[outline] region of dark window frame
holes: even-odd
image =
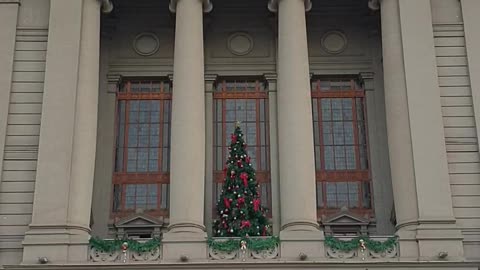
[[[355,77],[334,76],[324,77],[312,77],[311,83],[312,109],[313,117],[316,173],[317,195],[317,217],[330,216],[338,213],[345,206],[349,212],[365,216],[374,216],[373,201],[373,190],[370,163],[367,114],[364,89]],[[351,122],[353,133],[347,134],[353,137],[354,144],[335,144],[334,122],[342,123],[343,127],[342,140],[346,142],[345,122]],[[332,104],[333,100],[341,102],[342,118],[345,103],[352,105],[345,111],[351,111],[351,119],[334,120]],[[344,147],[344,168],[337,169],[337,160],[335,156],[337,147]],[[347,148],[354,149],[354,168],[348,161]],[[327,165],[325,150],[328,146],[332,149],[333,159]],[[330,116],[326,121],[322,116],[323,108],[328,103]],[[331,141],[326,145],[324,138],[324,130],[329,128]],[[347,197],[347,205],[339,205],[339,194]],[[328,199],[335,195],[335,205]],[[361,129],[363,133],[363,138],[359,134]],[[338,192],[340,186],[344,192]],[[336,190],[329,193],[327,189]],[[325,123],[331,126],[327,128]]]
[[[112,189],[111,216],[121,218],[132,214],[141,209],[150,215],[158,217],[169,217],[170,151],[171,112],[172,96],[172,83],[168,79],[160,78],[130,78],[122,81],[116,93],[115,126],[114,165],[112,179]],[[137,155],[135,169],[128,167],[129,148],[136,148],[138,153],[140,148],[148,152],[146,170],[139,170]],[[130,125],[137,125],[140,130],[140,125],[148,124],[148,145],[139,146],[140,132],[137,128],[136,139],[136,146],[130,146],[129,141]],[[129,197],[133,198],[133,206],[127,204],[127,189],[135,189],[135,194]],[[137,113],[137,122],[132,123],[129,118],[130,112]],[[140,112],[148,113],[148,122],[141,122]],[[138,188],[145,188],[145,196],[137,196]],[[158,125],[158,134],[152,135],[152,125]],[[157,161],[156,168],[150,170],[149,161]],[[145,204],[137,206],[139,197],[145,197]],[[149,110],[141,111],[141,103],[148,104]],[[158,136],[158,140],[152,147],[151,136]],[[150,158],[152,149],[156,149],[156,158]],[[151,116],[158,112],[158,119],[154,123]],[[138,106],[137,110],[131,109],[134,103]],[[158,106],[158,111],[153,109],[153,106]],[[149,197],[153,200],[149,203]]]
[[[255,156],[257,160],[256,169],[256,180],[260,186],[259,191],[262,196],[262,205],[269,209],[267,215],[271,218],[272,195],[270,165],[270,156],[269,103],[267,84],[265,79],[261,77],[224,77],[219,79],[214,83],[213,100],[213,159],[213,201],[212,210],[215,215],[216,211],[216,204],[225,175],[223,170],[227,158],[230,134],[234,129],[227,130],[227,121],[234,127],[234,123],[226,120],[226,102],[229,100],[255,100],[255,112],[256,134],[255,145],[247,140],[248,147],[247,151],[252,157],[252,149],[255,149]],[[222,124],[221,145],[218,144],[217,125]],[[217,116],[217,109],[222,115],[220,121]],[[219,157],[217,151],[221,147],[221,157]],[[261,111],[263,108],[263,122],[261,119]],[[262,159],[263,155],[265,159],[263,163]],[[263,128],[264,134],[260,133]],[[264,136],[262,145],[262,140],[261,136]],[[221,158],[221,162],[217,159]]]

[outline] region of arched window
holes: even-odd
[[[124,81],[117,93],[115,163],[113,175],[113,190],[112,215],[121,217],[133,213],[139,209],[154,216],[168,216],[169,190],[170,146],[171,108],[171,83],[167,80],[161,80],[133,79]]]

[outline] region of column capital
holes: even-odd
[[[277,89],[277,74],[275,73],[266,73],[265,72],[264,77],[268,84],[268,90],[271,91],[276,91]]]
[[[268,82],[276,82],[277,78],[277,73],[266,73],[263,75]]]
[[[218,75],[216,74],[205,74],[204,77],[205,77],[205,81],[208,82],[213,82],[217,79]]]
[[[117,93],[119,86],[122,80],[122,76],[119,74],[107,74],[107,79],[108,83],[107,92],[110,93]]]
[[[206,74],[204,75],[205,85],[205,92],[213,92],[214,90],[214,84],[218,77],[218,75],[216,74]]]
[[[374,90],[374,73],[372,72],[360,72],[359,74],[359,78],[363,86],[365,91],[370,91]]]
[[[203,10],[205,13],[209,13],[213,9],[213,5],[211,1],[212,0],[200,0],[203,4]],[[175,13],[176,11],[176,7],[179,0],[170,0],[169,9],[172,13]]]
[[[280,0],[269,0],[268,5],[268,9],[272,12],[278,12],[278,4]],[[310,11],[312,7],[312,3],[311,0],[305,0],[305,11]]]

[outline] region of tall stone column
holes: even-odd
[[[480,9],[480,1],[472,0],[461,0],[462,13],[464,22],[466,44],[468,64],[468,68],[470,76],[471,87],[473,103],[477,134],[477,142],[480,142],[480,77],[476,74],[480,74],[480,32],[477,27],[480,25],[480,18],[477,13]]]
[[[461,260],[463,256],[463,237],[457,225],[453,211],[453,207],[445,142],[444,126],[442,117],[440,93],[432,22],[431,5],[430,1],[399,0],[401,32],[403,49],[408,108],[408,114],[410,122],[410,138],[411,136],[418,211],[418,225],[416,238],[418,242],[420,259],[426,260],[438,259],[439,252],[447,252],[449,260]]]
[[[315,175],[312,115],[308,52],[305,9],[310,6],[310,2],[302,0],[279,0],[270,2],[270,8],[278,9],[278,77],[277,96],[278,118],[278,148],[281,204],[281,229],[280,236],[282,240],[282,257],[297,257],[300,252],[304,253],[311,257],[317,257],[322,253],[323,243],[316,241],[303,242],[300,240],[315,239],[321,240],[324,236],[319,229],[316,212]]]
[[[46,257],[53,263],[86,262],[90,228],[89,228],[95,154],[98,97],[100,12],[100,6],[97,0],[70,1],[60,0],[51,0],[50,8],[49,40],[47,50],[44,99],[43,101],[38,160],[32,220],[24,241],[23,263],[37,263],[39,257]]]
[[[83,232],[89,232],[94,173],[96,149],[99,85],[100,38],[100,2],[97,0],[83,0],[82,24],[79,63],[79,70],[76,99],[72,165],[70,190],[68,214],[68,223],[77,225],[81,227]]]
[[[178,260],[180,255],[184,255],[192,259],[205,259],[206,254],[204,216],[205,157],[205,100],[203,28],[203,0],[177,0],[171,2],[170,8],[176,12],[173,85],[172,108],[170,187],[170,220],[169,231],[164,236],[164,259],[169,260]]]
[[[416,233],[416,227],[418,220],[417,197],[413,164],[412,144],[410,134],[410,124],[409,120],[406,83],[400,22],[399,5],[398,0],[382,0],[381,5],[381,17],[384,81],[386,119],[388,138],[388,145],[390,156],[390,165],[392,184],[393,188],[396,219],[397,223],[396,227],[401,243],[401,253],[402,257],[418,257],[418,249],[415,237]]]

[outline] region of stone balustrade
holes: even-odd
[[[374,260],[383,261],[387,261],[395,259],[399,256],[399,251],[398,242],[396,242],[384,250],[378,250],[370,249],[368,245],[364,244],[360,245],[356,248],[348,250],[343,250],[332,247],[327,245],[325,246],[326,256],[329,260],[350,260],[354,261],[358,260],[363,261],[370,261]],[[370,237],[369,239],[377,242],[385,242],[392,238],[391,237],[385,236],[378,236],[374,237]],[[337,238],[340,241],[349,241],[353,239],[352,237],[341,237]]]
[[[239,238],[213,238],[206,243],[208,252],[205,259],[211,261],[239,262],[246,261],[282,261],[280,247],[280,242],[268,237],[251,237],[249,242],[243,241]],[[364,261],[368,262],[397,261],[399,256],[399,244],[395,240],[395,244],[387,245],[382,249],[374,248],[365,242],[360,242],[360,244],[351,248],[336,248],[325,241],[325,254],[318,254],[318,258],[325,258],[326,261],[350,261],[359,262]],[[89,250],[89,260],[94,263],[158,263],[162,261],[162,243],[156,248],[143,252],[126,249],[120,249],[112,251],[104,251],[92,246]],[[392,237],[384,236],[375,236],[367,239],[373,243],[385,243]],[[335,237],[336,243],[345,243],[355,238],[352,237]],[[272,241],[267,245],[263,245],[264,248],[259,248],[258,243],[262,241]],[[150,239],[146,239],[138,242],[141,243],[146,242]],[[314,258],[304,258],[302,259],[309,260]]]

